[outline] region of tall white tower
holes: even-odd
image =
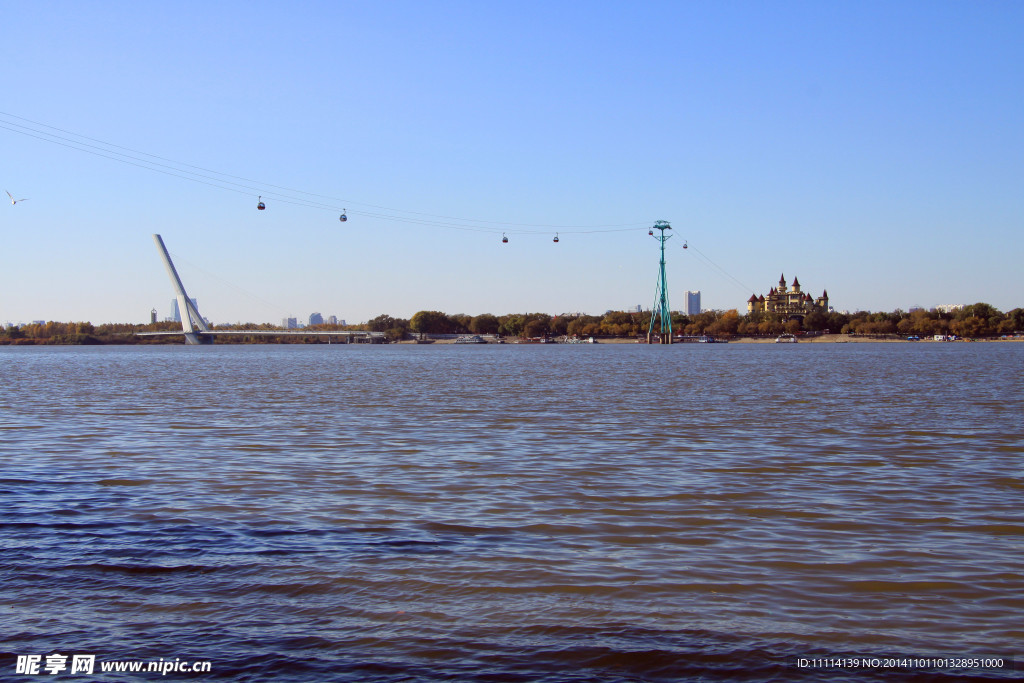
[[[202,333],[210,330],[198,311],[196,304],[187,295],[160,235],[154,233],[153,237],[172,283],[175,288],[177,308],[181,316],[182,327],[188,344],[212,343],[212,336],[203,337]]]

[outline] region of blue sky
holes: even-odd
[[[1024,305],[1024,4],[1011,2],[394,2],[95,2],[6,3],[0,53],[7,68],[0,103],[0,187],[29,202],[0,205],[0,321],[146,322],[151,308],[167,317],[173,292],[149,235],[162,234],[200,311],[214,322],[274,321],[317,311],[358,323],[382,313],[406,317],[423,308],[468,313],[603,311],[653,303],[659,253],[646,228],[662,218],[675,228],[667,249],[670,298],[677,309],[686,290],[701,290],[703,307],[744,310],[750,293],[766,293],[783,272],[842,310],[880,310],[984,301],[1004,310]]]

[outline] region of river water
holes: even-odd
[[[16,671],[20,656],[94,654],[97,663],[119,660],[210,661],[209,673],[171,672],[167,680],[286,681],[436,681],[921,680],[1018,677],[1009,662],[1024,639],[1024,343],[920,344],[676,345],[513,345],[0,347],[0,680],[35,680]],[[850,657],[1000,657],[1003,669],[838,667],[827,661]],[[160,673],[85,675],[61,671],[52,680],[157,680]]]

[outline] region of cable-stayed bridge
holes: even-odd
[[[160,234],[154,234],[153,237],[173,286],[181,315],[182,331],[137,332],[137,336],[184,336],[187,344],[210,344],[218,336],[252,337],[256,336],[275,337],[295,336],[316,337],[338,338],[348,342],[359,340],[364,341],[383,341],[384,333],[358,330],[341,331],[307,330],[231,330],[211,329],[199,312],[197,307],[188,296]]]

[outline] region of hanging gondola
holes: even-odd
[[[559,241],[558,233],[557,232],[554,238],[553,237],[553,242],[556,243],[560,242]]]
[[[502,243],[508,243],[508,237],[503,233]]]
[[[347,219],[346,211],[344,208],[343,211],[339,218],[340,222],[345,222],[349,219]]]
[[[258,211],[259,210],[265,210],[266,207],[264,201],[263,203],[262,198],[260,195],[257,206]]]
[[[649,236],[653,236],[654,235],[653,231],[653,227],[652,229],[649,229]]]
[[[688,247],[688,245],[684,240],[683,249],[687,249]]]

